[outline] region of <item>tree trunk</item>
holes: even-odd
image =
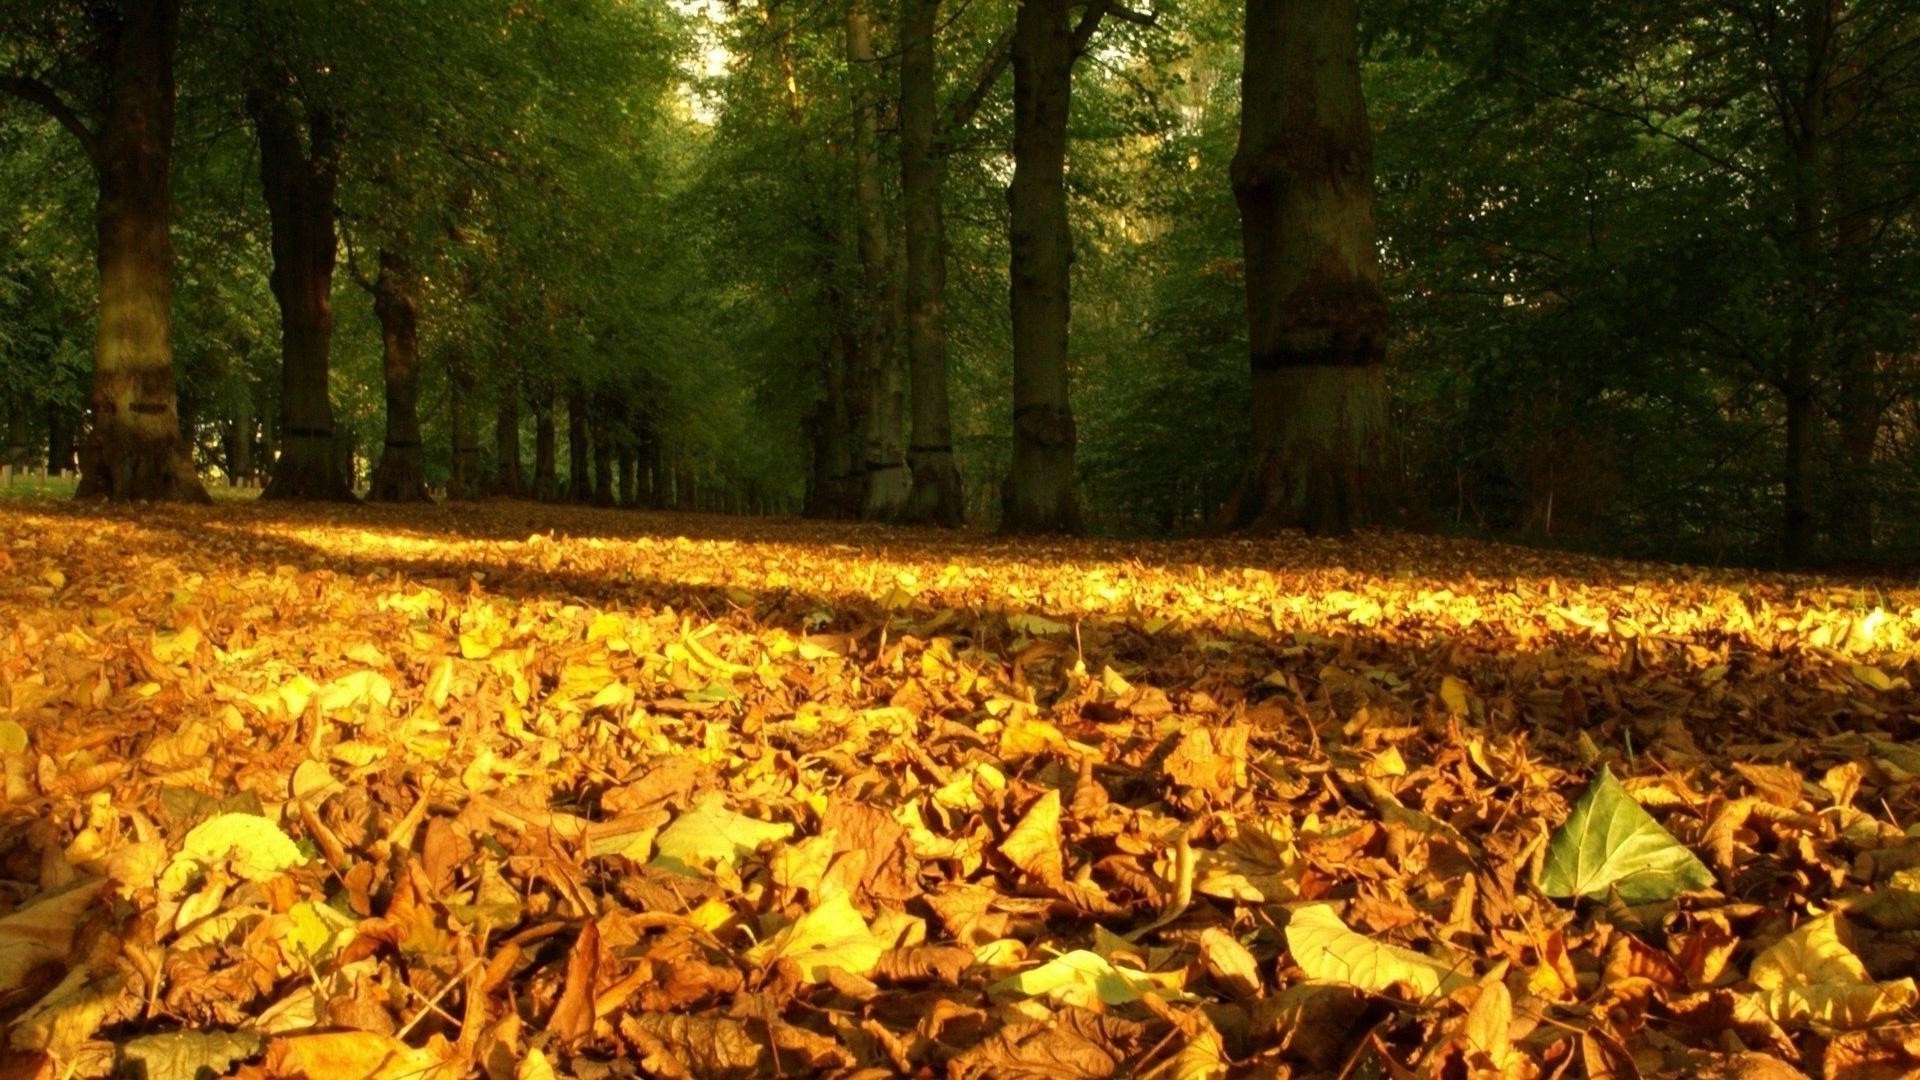
[[[253,470],[254,413],[250,390],[237,395],[229,421],[226,461],[229,483],[235,486],[243,486],[250,480]]]
[[[99,302],[94,376],[90,397],[92,428],[80,452],[80,479],[75,495],[85,498],[209,501],[179,430],[171,348],[172,280],[170,161],[175,109],[174,60],[179,25],[179,0],[126,0],[118,27],[105,51],[110,58],[106,97],[99,130],[89,147],[99,184],[96,213]]]
[[[639,507],[640,492],[639,488],[638,447],[629,441],[623,441],[618,450],[619,500],[622,506],[630,509]]]
[[[1232,166],[1233,188],[1241,216],[1250,339],[1254,461],[1224,515],[1231,526],[1261,529],[1301,525],[1314,534],[1342,535],[1380,513],[1387,485],[1385,384],[1383,372],[1386,308],[1375,241],[1370,134],[1361,87],[1353,0],[1248,0],[1240,141]]]
[[[557,500],[563,495],[557,476],[557,436],[553,394],[548,388],[538,396],[535,403],[536,436],[533,493],[536,498],[547,501]]]
[[[615,504],[615,452],[613,428],[610,418],[608,404],[601,395],[595,395],[590,399],[589,430],[592,445],[593,477],[592,504],[609,508]]]
[[[652,416],[643,412],[639,418],[638,442],[644,489],[644,501],[646,506],[653,509],[660,509],[666,506],[668,479],[666,471],[664,449]]]
[[[5,420],[5,445],[0,450],[0,463],[17,470],[26,470],[35,456],[33,448],[30,417],[31,411],[30,403],[24,393],[17,391],[8,395]]]
[[[588,397],[584,385],[576,379],[570,386],[568,397],[569,423],[568,434],[569,463],[568,500],[580,503],[590,502],[593,494],[590,457],[591,447],[588,412]]]
[[[901,194],[904,212],[906,329],[912,426],[908,455],[912,487],[902,518],[956,527],[964,522],[964,492],[953,452],[945,318],[946,253],[942,195],[944,165],[938,153],[936,37],[939,0],[903,0],[900,39]]]
[[[512,497],[524,497],[526,490],[521,453],[520,405],[519,390],[509,379],[500,389],[496,415],[496,472],[494,485],[495,493]]]
[[[859,515],[866,520],[892,520],[902,513],[912,486],[903,447],[905,387],[894,327],[899,285],[893,271],[880,160],[878,81],[868,76],[875,65],[871,19],[866,0],[850,0],[846,18],[846,54],[853,77],[855,200],[858,218],[857,244],[862,271],[861,299],[855,308],[862,338],[863,376],[861,388],[867,402],[861,449],[864,481]]]
[[[485,478],[480,457],[477,413],[475,407],[476,382],[470,359],[458,346],[447,349],[445,356],[450,387],[451,464],[446,494],[450,500],[472,501],[485,496]]]
[[[384,249],[380,254],[380,273],[374,284],[375,310],[382,332],[385,397],[385,437],[381,457],[370,481],[369,500],[392,502],[432,502],[425,475],[425,458],[418,413],[420,370],[414,276],[403,255]]]
[[[808,433],[813,445],[813,479],[811,497],[804,513],[813,518],[840,518],[853,516],[859,506],[859,487],[856,462],[857,433],[852,430],[854,422],[848,402],[848,384],[854,377],[852,357],[859,349],[846,332],[836,329],[828,338],[823,375],[825,394],[808,420]]]
[[[339,163],[337,133],[331,116],[322,109],[307,108],[305,136],[286,85],[259,88],[249,94],[248,105],[260,144],[261,179],[269,214],[273,263],[270,284],[281,313],[282,340],[281,453],[262,499],[353,500],[349,478],[340,473],[329,390],[332,278],[337,252],[335,192]]]
[[[1075,426],[1068,390],[1069,267],[1073,256],[1064,180],[1073,52],[1068,0],[1027,0],[1019,5],[1012,46],[1014,74],[1014,174],[1008,193],[1011,215],[1011,306],[1013,345],[1013,444],[1011,466],[1004,485],[1002,527],[1006,532],[1034,534],[1079,531],[1080,519],[1074,487]]]
[[[49,475],[56,477],[75,470],[75,420],[66,407],[58,403],[47,405],[46,416],[48,435],[47,467]]]

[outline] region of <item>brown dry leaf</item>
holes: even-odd
[[[183,1046],[250,1029],[282,1038],[249,1075],[483,1071],[492,1080],[587,1074],[618,1054],[659,1075],[1195,1073],[1353,1070],[1617,1075],[1765,1068],[1727,1043],[1864,1079],[1913,1067],[1900,1020],[1920,926],[1920,753],[1904,718],[1920,714],[1920,590],[1826,578],[1663,567],[1379,531],[1336,543],[1290,536],[1139,544],[1105,539],[1029,541],[821,522],[599,510],[499,500],[467,507],[7,505],[1,519],[0,779],[17,823],[0,837],[0,960],[21,975],[0,1009],[24,1071],[105,1073],[111,1038],[158,1023]],[[1602,763],[1719,873],[1720,890],[1651,905],[1544,903],[1530,886],[1551,836]],[[1862,942],[1812,940],[1829,911],[1856,922]]]

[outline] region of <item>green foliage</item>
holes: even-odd
[[[1538,884],[1546,896],[1564,898],[1605,897],[1617,891],[1624,902],[1638,904],[1669,900],[1682,892],[1712,888],[1715,879],[1705,865],[1658,824],[1604,766],[1550,842]]]

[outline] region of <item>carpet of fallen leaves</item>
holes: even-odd
[[[1920,1071],[1920,691],[1920,590],[1619,562],[1436,539],[1018,543],[917,531],[497,504],[427,510],[0,506],[0,1016],[2,1076],[488,1077],[1015,1076],[1902,1076]],[[1596,826],[1572,891],[1544,883],[1591,783]],[[1642,857],[1665,860],[1678,876],[1613,880]]]

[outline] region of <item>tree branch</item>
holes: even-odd
[[[939,133],[942,138],[967,126],[991,92],[1010,63],[1012,50],[1012,30],[1007,30],[996,39],[976,70],[972,87],[966,95],[952,103],[940,125]]]
[[[99,140],[97,134],[88,127],[78,112],[65,102],[52,87],[36,78],[8,73],[0,73],[0,93],[6,93],[37,106],[50,117],[76,137],[90,162],[97,168],[99,164]]]
[[[1078,24],[1072,32],[1072,53],[1075,58],[1082,55],[1106,14],[1117,6],[1111,0],[1089,0]]]

